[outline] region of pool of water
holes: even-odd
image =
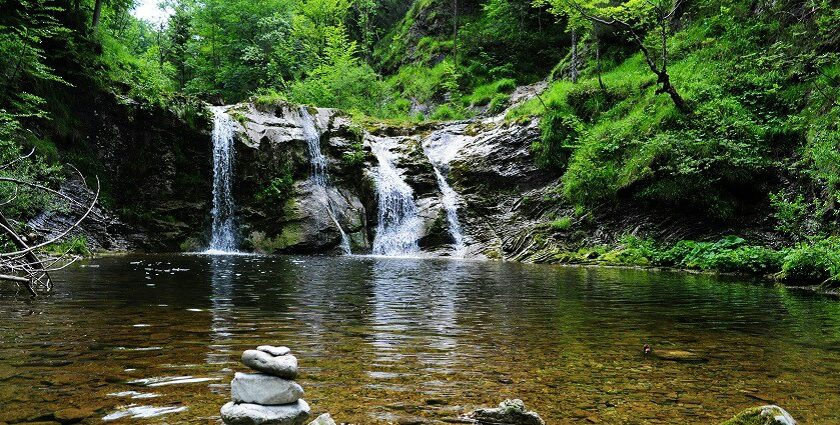
[[[190,256],[103,257],[57,275],[56,292],[34,300],[5,286],[0,295],[0,424],[87,417],[82,423],[217,423],[219,407],[229,399],[229,383],[234,371],[245,371],[237,360],[242,350],[262,344],[288,345],[302,364],[300,380],[314,413],[329,411],[337,420],[359,424],[441,423],[479,406],[493,405],[506,398],[521,398],[550,424],[593,422],[616,424],[653,423],[671,424],[718,423],[744,408],[771,402],[785,406],[801,423],[840,424],[840,303],[835,298],[706,276],[674,273],[445,260],[348,257],[216,257]],[[705,362],[683,363],[643,356],[641,348],[647,342],[657,350],[690,350],[706,358]]]

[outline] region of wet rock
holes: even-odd
[[[282,356],[275,357],[265,352],[257,350],[245,350],[242,355],[241,360],[243,364],[255,370],[266,374],[275,376],[286,379],[293,379],[297,376],[298,370],[298,362],[295,356],[290,354]]]
[[[651,355],[656,358],[663,360],[673,361],[687,363],[699,363],[708,361],[708,357],[701,353],[691,352],[693,351],[679,350],[657,349],[651,352]]]
[[[221,409],[221,416],[225,424],[232,425],[300,425],[304,423],[309,416],[310,408],[308,404],[303,400],[298,400],[296,403],[276,406],[266,406],[255,404],[230,402],[224,405]]]
[[[497,408],[486,408],[478,409],[466,415],[466,419],[470,419],[475,423],[481,425],[545,425],[545,423],[536,412],[527,411],[523,401],[518,399],[502,401]]]
[[[303,388],[295,382],[273,376],[256,373],[241,373],[237,372],[231,384],[231,393],[233,401],[237,403],[250,403],[266,405],[276,405],[293,403],[300,399],[304,393]]]
[[[745,410],[721,425],[796,425],[796,422],[789,413],[782,408],[776,405],[766,405]]]
[[[336,425],[336,422],[334,421],[329,413],[326,413],[319,416],[314,420],[307,425]]]
[[[279,347],[268,345],[257,346],[257,350],[265,352],[274,356],[281,356],[286,355],[290,353],[290,348],[283,346],[279,346]]]
[[[71,424],[80,422],[85,419],[94,415],[94,409],[76,408],[66,408],[57,411],[53,414],[56,420],[63,424]]]

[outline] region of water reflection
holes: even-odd
[[[233,296],[234,296],[234,286],[233,282],[235,257],[225,256],[209,256],[211,294],[210,298],[211,308],[211,327],[210,339],[212,344],[208,347],[212,350],[207,354],[207,364],[229,364],[237,360],[231,356],[233,352],[231,346],[233,334],[231,331],[235,324]]]
[[[438,260],[341,257],[143,257],[96,259],[97,268],[68,269],[56,294],[40,300],[17,299],[11,291],[0,296],[0,420],[13,423],[47,417],[65,407],[91,407],[95,414],[84,423],[96,423],[119,414],[121,422],[178,423],[197,419],[215,421],[220,407],[229,397],[228,384],[233,371],[245,370],[237,361],[241,350],[263,343],[290,345],[301,360],[301,381],[316,412],[329,411],[341,421],[366,424],[450,420],[473,406],[494,404],[506,397],[521,397],[550,423],[715,423],[744,407],[775,401],[806,423],[840,423],[838,384],[840,373],[840,304],[833,298],[694,275]],[[659,349],[691,350],[705,355],[707,362],[694,364],[652,360],[639,354],[646,341]],[[160,415],[142,420],[147,411]]]

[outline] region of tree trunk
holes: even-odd
[[[598,81],[600,87],[603,92],[606,92],[606,88],[602,80],[601,66],[600,47],[600,42],[596,38],[596,45],[595,43],[596,51],[596,69]]]
[[[92,23],[92,28],[95,28],[94,29],[98,26],[100,19],[103,0],[96,0],[93,14]]]
[[[453,10],[453,53],[454,61],[457,68],[458,65],[458,22],[458,0],[452,0]]]
[[[686,102],[679,94],[671,83],[669,74],[664,71],[657,72],[658,78],[658,82],[662,86],[656,90],[655,94],[660,94],[664,93],[668,94],[679,111],[683,113],[688,113],[690,110]]]
[[[577,66],[578,60],[578,55],[577,36],[576,31],[573,27],[571,34],[572,54],[570,74],[571,74],[571,79],[573,83],[576,83],[578,78],[578,70]]]

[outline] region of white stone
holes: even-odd
[[[233,401],[237,403],[251,403],[265,405],[277,405],[293,403],[300,399],[304,395],[304,390],[300,385],[293,381],[259,373],[241,373],[237,372],[231,384],[231,393]]]
[[[319,416],[313,421],[308,424],[309,425],[336,425],[336,422],[334,421],[329,413],[326,413]]]
[[[295,356],[290,354],[282,356],[275,357],[265,352],[257,350],[247,350],[243,352],[241,360],[244,365],[263,373],[286,379],[293,379],[297,376],[298,370],[298,362]]]
[[[265,352],[274,356],[282,356],[286,355],[290,353],[289,347],[281,346],[262,345],[257,347],[257,350]]]
[[[302,399],[292,404],[273,406],[266,406],[255,404],[243,403],[239,404],[232,402],[225,404],[221,409],[221,416],[224,423],[228,425],[302,425],[309,416],[310,406]]]

